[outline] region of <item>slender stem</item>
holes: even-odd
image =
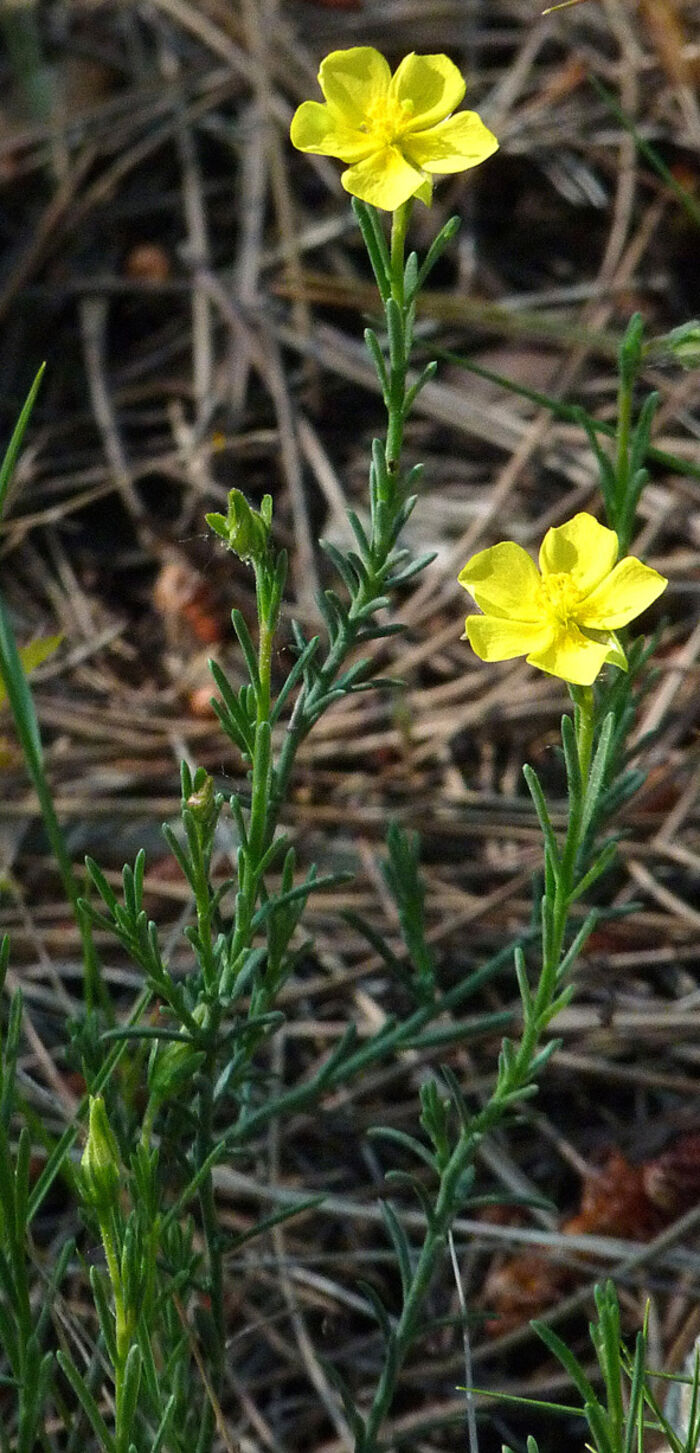
[[[595,711],[594,695],[592,687],[585,687],[580,689],[577,699],[579,709],[577,737],[577,750],[582,783],[586,783],[589,775],[594,733]]]
[[[450,1229],[447,1239],[462,1323],[463,1347],[465,1370],[465,1385],[466,1419],[468,1438],[469,1453],[479,1453],[479,1447],[473,1386],[473,1365],[468,1320],[468,1311],[452,1230]]]
[[[212,1172],[208,1169],[199,1188],[199,1199],[208,1266],[208,1288],[210,1300],[209,1325],[211,1333],[208,1367],[213,1387],[218,1397],[220,1392],[223,1370],[225,1343],[225,1330],[221,1236],[215,1201]],[[200,1080],[197,1144],[197,1162],[202,1166],[209,1156],[213,1145],[213,1087],[216,1069],[212,1054],[202,1068]],[[197,1442],[197,1453],[208,1453],[212,1445],[215,1428],[215,1419],[211,1401],[207,1398],[204,1404]]]
[[[398,311],[396,327],[401,337],[397,337],[390,327],[389,393],[387,406],[388,418],[385,457],[390,477],[397,479],[402,450],[405,415],[406,378],[409,364],[410,341],[408,336],[404,281],[405,269],[405,240],[413,205],[412,197],[395,211],[392,218],[390,265],[391,298]]]
[[[402,310],[405,302],[404,289],[404,264],[406,235],[413,208],[413,199],[412,197],[392,214],[392,224],[390,256],[391,271],[390,275],[391,291],[392,296]]]
[[[619,531],[626,514],[626,507],[629,479],[629,460],[632,423],[633,381],[625,375],[625,370],[621,370],[618,392],[615,474],[616,478],[615,499],[616,518],[614,524],[615,529]]]
[[[115,1442],[118,1453],[127,1453],[130,1429],[124,1426],[123,1411],[124,1375],[131,1338],[131,1333],[125,1305],[119,1261],[115,1238],[112,1228],[106,1219],[101,1219],[100,1229],[114,1303],[115,1317],[115,1342],[116,1350],[114,1370],[115,1394]]]
[[[590,770],[594,730],[594,696],[591,688],[570,688],[575,704],[576,745],[581,781],[570,799],[568,828],[553,903],[549,907],[549,928],[543,939],[541,972],[532,1010],[526,1017],[520,1043],[510,1063],[504,1059],[491,1098],[461,1135],[441,1175],[431,1223],[427,1228],[395,1331],[392,1356],[386,1358],[367,1419],[358,1453],[375,1453],[381,1428],[391,1406],[401,1367],[419,1329],[422,1309],[460,1201],[459,1186],[482,1137],[503,1119],[516,1097],[531,1083],[533,1059],[550,1018],[550,1010],[556,995],[575,878],[577,855],[581,845],[583,806]]]
[[[57,817],[45,768],[39,728],[30,688],[25,676],[11,624],[3,600],[0,596],[0,677],[3,681],[21,745],[26,767],[36,792],[45,829],[61,878],[64,891],[73,911],[80,935],[82,946],[86,1008],[93,1009],[99,1005],[106,1011],[111,1023],[113,1019],[104,983],[100,974],[90,923],[79,907],[80,891],[62,831]]]

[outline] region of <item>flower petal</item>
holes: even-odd
[[[548,529],[540,550],[539,561],[543,575],[553,573],[570,573],[582,595],[588,595],[614,567],[619,551],[619,542],[616,533],[602,525],[589,513],[581,512],[561,526]]]
[[[366,202],[383,209],[393,211],[410,197],[418,194],[425,184],[425,177],[406,160],[397,147],[389,146],[377,151],[341,174],[341,183],[348,192]]]
[[[347,163],[354,163],[367,157],[376,147],[376,141],[365,133],[355,130],[343,124],[328,106],[317,102],[307,101],[298,108],[291,123],[290,140],[299,151],[334,156]]]
[[[459,583],[470,592],[480,609],[496,617],[539,624],[544,619],[540,599],[540,578],[536,566],[525,550],[515,542],[506,541],[480,552],[468,561],[458,577]]]
[[[581,625],[604,630],[613,630],[628,623],[643,612],[666,588],[668,581],[660,574],[634,557],[625,557],[614,569],[578,607],[577,618]]]
[[[444,54],[418,55],[411,53],[401,61],[391,81],[390,94],[397,101],[408,105],[413,109],[410,130],[428,127],[448,116],[462,101],[467,85],[458,68]]]
[[[481,120],[476,112],[465,111],[450,117],[425,131],[411,132],[402,138],[402,150],[413,162],[431,173],[447,173],[458,172],[477,165],[498,149],[498,141]]]
[[[610,646],[608,641],[598,642],[583,635],[574,624],[551,635],[550,640],[544,648],[535,648],[527,657],[528,663],[550,674],[558,677],[572,684],[584,686],[592,685],[609,656]]]
[[[511,659],[533,651],[546,651],[552,639],[552,628],[548,623],[536,624],[490,616],[474,616],[467,617],[465,624],[466,635],[476,655],[489,662]]]
[[[391,78],[391,72],[387,60],[373,47],[352,47],[332,52],[321,62],[318,78],[325,99],[340,121],[351,128],[357,128],[366,123],[370,105],[388,94]]]
[[[628,671],[628,664],[626,655],[617,635],[612,631],[601,631],[590,628],[581,627],[582,633],[585,637],[606,645],[607,653],[605,659],[605,664],[612,664],[624,671]]]

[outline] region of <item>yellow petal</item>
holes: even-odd
[[[494,616],[518,621],[541,622],[543,613],[539,601],[540,579],[536,566],[525,550],[515,542],[502,542],[477,554],[465,565],[458,578],[460,584],[471,593],[480,609]]]
[[[581,512],[563,525],[549,529],[540,548],[539,562],[543,574],[556,573],[570,573],[582,595],[588,595],[614,567],[619,551],[619,544],[616,533],[602,525],[589,513]]]
[[[325,99],[338,119],[351,128],[358,128],[367,121],[368,111],[372,104],[387,96],[391,80],[391,69],[384,57],[373,47],[353,47],[330,53],[321,63],[318,78]]]
[[[63,634],[58,634],[52,636],[36,639],[25,646],[20,648],[18,652],[24,671],[28,674],[41,664],[56,651],[63,640]],[[0,676],[0,705],[5,701],[7,694],[4,682]]]
[[[341,183],[348,192],[366,202],[383,209],[393,211],[410,197],[419,194],[425,183],[423,175],[407,161],[397,147],[390,146],[379,150],[341,174]]]
[[[656,571],[634,557],[628,557],[621,561],[580,605],[577,610],[577,618],[581,625],[604,630],[612,630],[627,624],[643,612],[666,588],[668,581]]]
[[[290,140],[299,151],[334,156],[347,163],[353,163],[367,157],[376,147],[376,142],[365,133],[353,129],[337,119],[336,115],[326,105],[308,100],[298,108],[291,123]]]
[[[605,664],[611,664],[624,671],[628,670],[627,658],[617,635],[612,631],[600,631],[582,626],[582,635],[606,645],[607,653],[605,659]]]
[[[592,685],[606,661],[610,650],[609,641],[598,642],[583,635],[573,624],[553,635],[545,647],[533,649],[527,657],[528,663],[546,672],[572,684],[584,686]]]
[[[464,79],[457,67],[444,54],[418,55],[411,53],[401,61],[391,82],[390,95],[399,102],[408,104],[412,110],[410,129],[428,127],[448,116],[462,101],[466,87]]]
[[[494,617],[476,615],[467,618],[465,625],[467,637],[474,651],[482,660],[491,662],[511,659],[535,650],[546,651],[552,636],[552,628],[548,623],[537,624]]]
[[[412,132],[402,138],[402,150],[413,162],[431,173],[450,173],[462,171],[479,164],[496,150],[499,144],[496,138],[483,123],[477,113],[464,111],[450,117],[426,131]]]
[[[40,665],[57,650],[63,639],[63,634],[58,634],[47,637],[38,638],[18,650],[20,659],[26,673],[30,672]]]

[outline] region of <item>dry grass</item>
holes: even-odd
[[[202,702],[209,652],[237,668],[227,614],[233,599],[251,618],[251,581],[203,537],[203,510],[220,507],[230,486],[274,494],[279,530],[292,549],[289,613],[315,623],[314,588],[327,569],[314,542],[343,533],[345,503],[362,500],[369,442],[382,414],[361,343],[362,316],[373,306],[364,259],[334,163],[292,155],[285,136],[294,105],[313,93],[318,58],[329,49],[370,42],[394,58],[409,50],[448,50],[470,75],[469,98],[501,139],[501,153],[480,171],[439,187],[433,212],[416,215],[415,243],[423,247],[453,209],[465,219],[459,244],[423,307],[423,337],[528,386],[614,417],[614,342],[637,307],[658,333],[698,313],[698,227],[593,85],[601,81],[697,206],[700,175],[698,0],[593,0],[544,19],[522,0],[357,0],[357,5],[266,0],[161,0],[115,5],[61,1],[45,11],[2,11],[9,55],[13,26],[37,23],[44,64],[24,91],[5,60],[0,168],[5,256],[0,282],[5,433],[42,357],[49,367],[1,543],[3,579],[21,639],[59,627],[67,640],[60,658],[41,669],[37,697],[58,805],[76,861],[88,850],[113,873],[146,842],[153,908],[172,924],[172,956],[187,963],[179,932],[187,894],[165,858],[157,824],[177,814],[179,758],[205,762],[230,789],[243,778]],[[337,916],[348,905],[394,936],[395,926],[377,866],[388,814],[422,832],[432,933],[446,984],[525,924],[539,839],[519,770],[530,759],[559,790],[553,750],[564,687],[518,663],[483,669],[460,641],[464,601],[454,576],[468,554],[506,534],[531,547],[547,526],[596,501],[594,467],[579,430],[508,392],[446,364],[423,396],[408,435],[409,459],[426,461],[426,487],[411,538],[437,560],[400,607],[407,633],[379,647],[382,670],[406,683],[397,695],[353,699],[323,722],[304,750],[288,818],[303,858],[358,872],[351,888],[314,898],[307,918],[317,952],[288,991],[275,1071],[291,1081],[310,1072],[352,1018],[362,1036],[402,1006],[401,994]],[[564,1211],[577,1201],[578,1176],[612,1144],[641,1160],[696,1123],[698,1046],[698,583],[700,476],[654,466],[635,547],[671,579],[664,605],[671,618],[639,732],[656,727],[645,786],[629,808],[613,901],[635,909],[597,933],[577,971],[577,992],[536,1108],[514,1132],[483,1151],[483,1188],[547,1191]],[[384,1164],[363,1133],[378,1120],[413,1129],[423,1067],[444,1057],[477,1097],[494,1071],[494,1039],[408,1056],[260,1143],[255,1171],[220,1173],[221,1202],[233,1228],[288,1197],[328,1189],[328,1202],[231,1265],[229,1424],[234,1447],[341,1451],[349,1441],[317,1349],[369,1390],[379,1350],[354,1286],[365,1275],[392,1297],[392,1274],[377,1211]],[[5,777],[3,917],[27,1000],[26,1087],[59,1123],[70,1108],[58,1019],[76,1006],[80,950],[39,836],[37,810],[19,767]],[[588,1271],[617,1270],[630,1319],[651,1294],[656,1357],[667,1362],[697,1297],[699,1263],[691,1251],[692,1213],[652,1244],[601,1242]],[[420,1348],[396,1410],[395,1439],[421,1450],[462,1440],[460,1339],[443,1325]],[[567,1391],[526,1330],[488,1342],[475,1327],[476,1380],[526,1394]],[[695,467],[700,419],[699,375],[650,369],[647,382],[662,393],[654,444]],[[496,1246],[538,1238],[562,1252],[554,1211],[529,1212],[525,1227],[462,1227],[458,1241],[468,1299],[473,1301]],[[486,1422],[485,1450],[536,1422],[503,1409]],[[108,974],[129,999],[136,975],[107,948]],[[445,1317],[458,1310],[447,1267],[432,1310]],[[486,993],[484,1008],[509,1006],[514,988],[507,975]]]

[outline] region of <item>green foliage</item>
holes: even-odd
[[[614,861],[610,818],[639,783],[626,758],[650,649],[637,642],[628,647],[630,670],[596,689],[571,688],[572,710],[560,727],[569,803],[564,831],[556,831],[538,774],[524,770],[542,835],[544,867],[532,931],[445,990],[427,935],[419,840],[396,825],[389,826],[383,872],[402,934],[400,950],[358,917],[351,919],[382,957],[408,1006],[360,1044],[351,1024],[315,1075],[283,1092],[271,1078],[263,1052],[284,1022],[280,994],[308,947],[300,932],[309,895],[344,878],[299,868],[282,823],[298,749],[321,716],[339,699],[383,685],[357,649],[400,628],[385,617],[396,591],[423,569],[430,556],[412,557],[400,537],[415,504],[420,471],[401,466],[405,420],[435,364],[410,377],[416,297],[457,228],[454,220],[443,229],[422,263],[405,249],[410,203],[395,213],[389,242],[377,210],[353,203],[384,307],[385,335],[365,334],[387,410],[386,436],[371,447],[368,524],[350,512],[354,548],[323,547],[338,580],[318,600],[325,630],[308,639],[300,622],[291,623],[295,659],[275,695],[271,664],[278,645],[288,558],[275,542],[270,496],[255,511],[238,489],[230,492],[227,513],[207,516],[212,530],[254,573],[258,624],[253,634],[237,609],[231,614],[247,679],[238,687],[212,662],[218,719],[247,769],[246,790],[225,797],[203,768],[182,767],[179,825],[163,827],[166,842],[191,895],[192,915],[184,930],[190,971],[173,974],[162,934],[145,907],[145,852],[124,866],[119,893],[91,858],[79,884],[54,811],[34,706],[7,614],[0,600],[0,669],[46,829],[84,943],[85,1011],[72,1040],[90,1090],[75,1124],[53,1145],[35,1187],[29,1187],[30,1121],[17,1094],[17,1062],[22,1034],[22,995],[13,994],[0,1054],[0,1330],[11,1395],[12,1450],[52,1449],[45,1425],[50,1406],[58,1411],[70,1453],[91,1436],[107,1453],[211,1453],[226,1362],[225,1259],[231,1251],[315,1201],[270,1215],[245,1235],[224,1230],[214,1194],[215,1167],[251,1156],[256,1138],[271,1121],[320,1106],[325,1095],[402,1051],[427,1049],[508,1027],[490,1095],[472,1105],[447,1066],[421,1084],[417,1133],[378,1125],[376,1138],[400,1151],[411,1169],[389,1172],[393,1198],[381,1201],[385,1232],[399,1272],[400,1308],[392,1314],[373,1287],[362,1288],[385,1348],[378,1384],[362,1409],[335,1370],[329,1369],[359,1453],[378,1450],[404,1360],[421,1332],[426,1303],[457,1216],[470,1203],[478,1144],[533,1094],[556,1042],[546,1035],[571,995],[570,971],[598,916],[595,908],[576,921],[572,910]],[[67,1242],[46,1278],[40,1305],[33,1296],[32,1222],[59,1176],[103,1250],[105,1266],[90,1267],[95,1339],[92,1353],[56,1335],[52,1311],[68,1269],[80,1265],[74,1242]],[[595,422],[579,415],[597,460],[608,518],[626,548],[645,475],[655,400],[651,395],[632,424],[632,397],[643,354],[642,320],[634,318],[620,348],[619,418],[613,452],[608,455]],[[543,1327],[540,1334],[570,1373],[580,1393],[598,1453],[631,1453],[631,1423],[651,1401],[637,1344],[628,1403],[622,1399],[619,1317],[613,1291],[605,1290],[592,1334],[607,1395],[602,1403],[565,1345]],[[140,973],[143,987],[127,1023],[117,1023],[93,945],[93,927],[110,936]],[[521,1001],[520,1025],[504,1010],[458,1020],[455,1011],[513,963]],[[0,472],[0,501],[5,493],[38,383],[37,378]],[[211,868],[224,828],[235,838],[229,877],[215,888]],[[415,1237],[403,1227],[401,1195],[416,1197],[425,1221]],[[71,1162],[74,1143],[87,1134],[79,1174]],[[10,950],[5,940],[0,957],[3,978]]]
[[[594,1288],[597,1318],[588,1325],[598,1367],[601,1392],[599,1396],[578,1358],[561,1338],[546,1325],[536,1321],[531,1325],[568,1374],[581,1399],[581,1413],[588,1427],[587,1445],[598,1453],[633,1453],[633,1449],[642,1447],[648,1434],[662,1434],[672,1453],[693,1453],[700,1431],[698,1412],[698,1393],[700,1378],[697,1355],[690,1385],[691,1394],[685,1430],[680,1435],[660,1409],[653,1387],[655,1375],[648,1367],[648,1338],[646,1322],[635,1338],[633,1352],[629,1351],[622,1335],[618,1296],[613,1283],[609,1281]],[[553,1413],[571,1413],[571,1409],[547,1403]]]

